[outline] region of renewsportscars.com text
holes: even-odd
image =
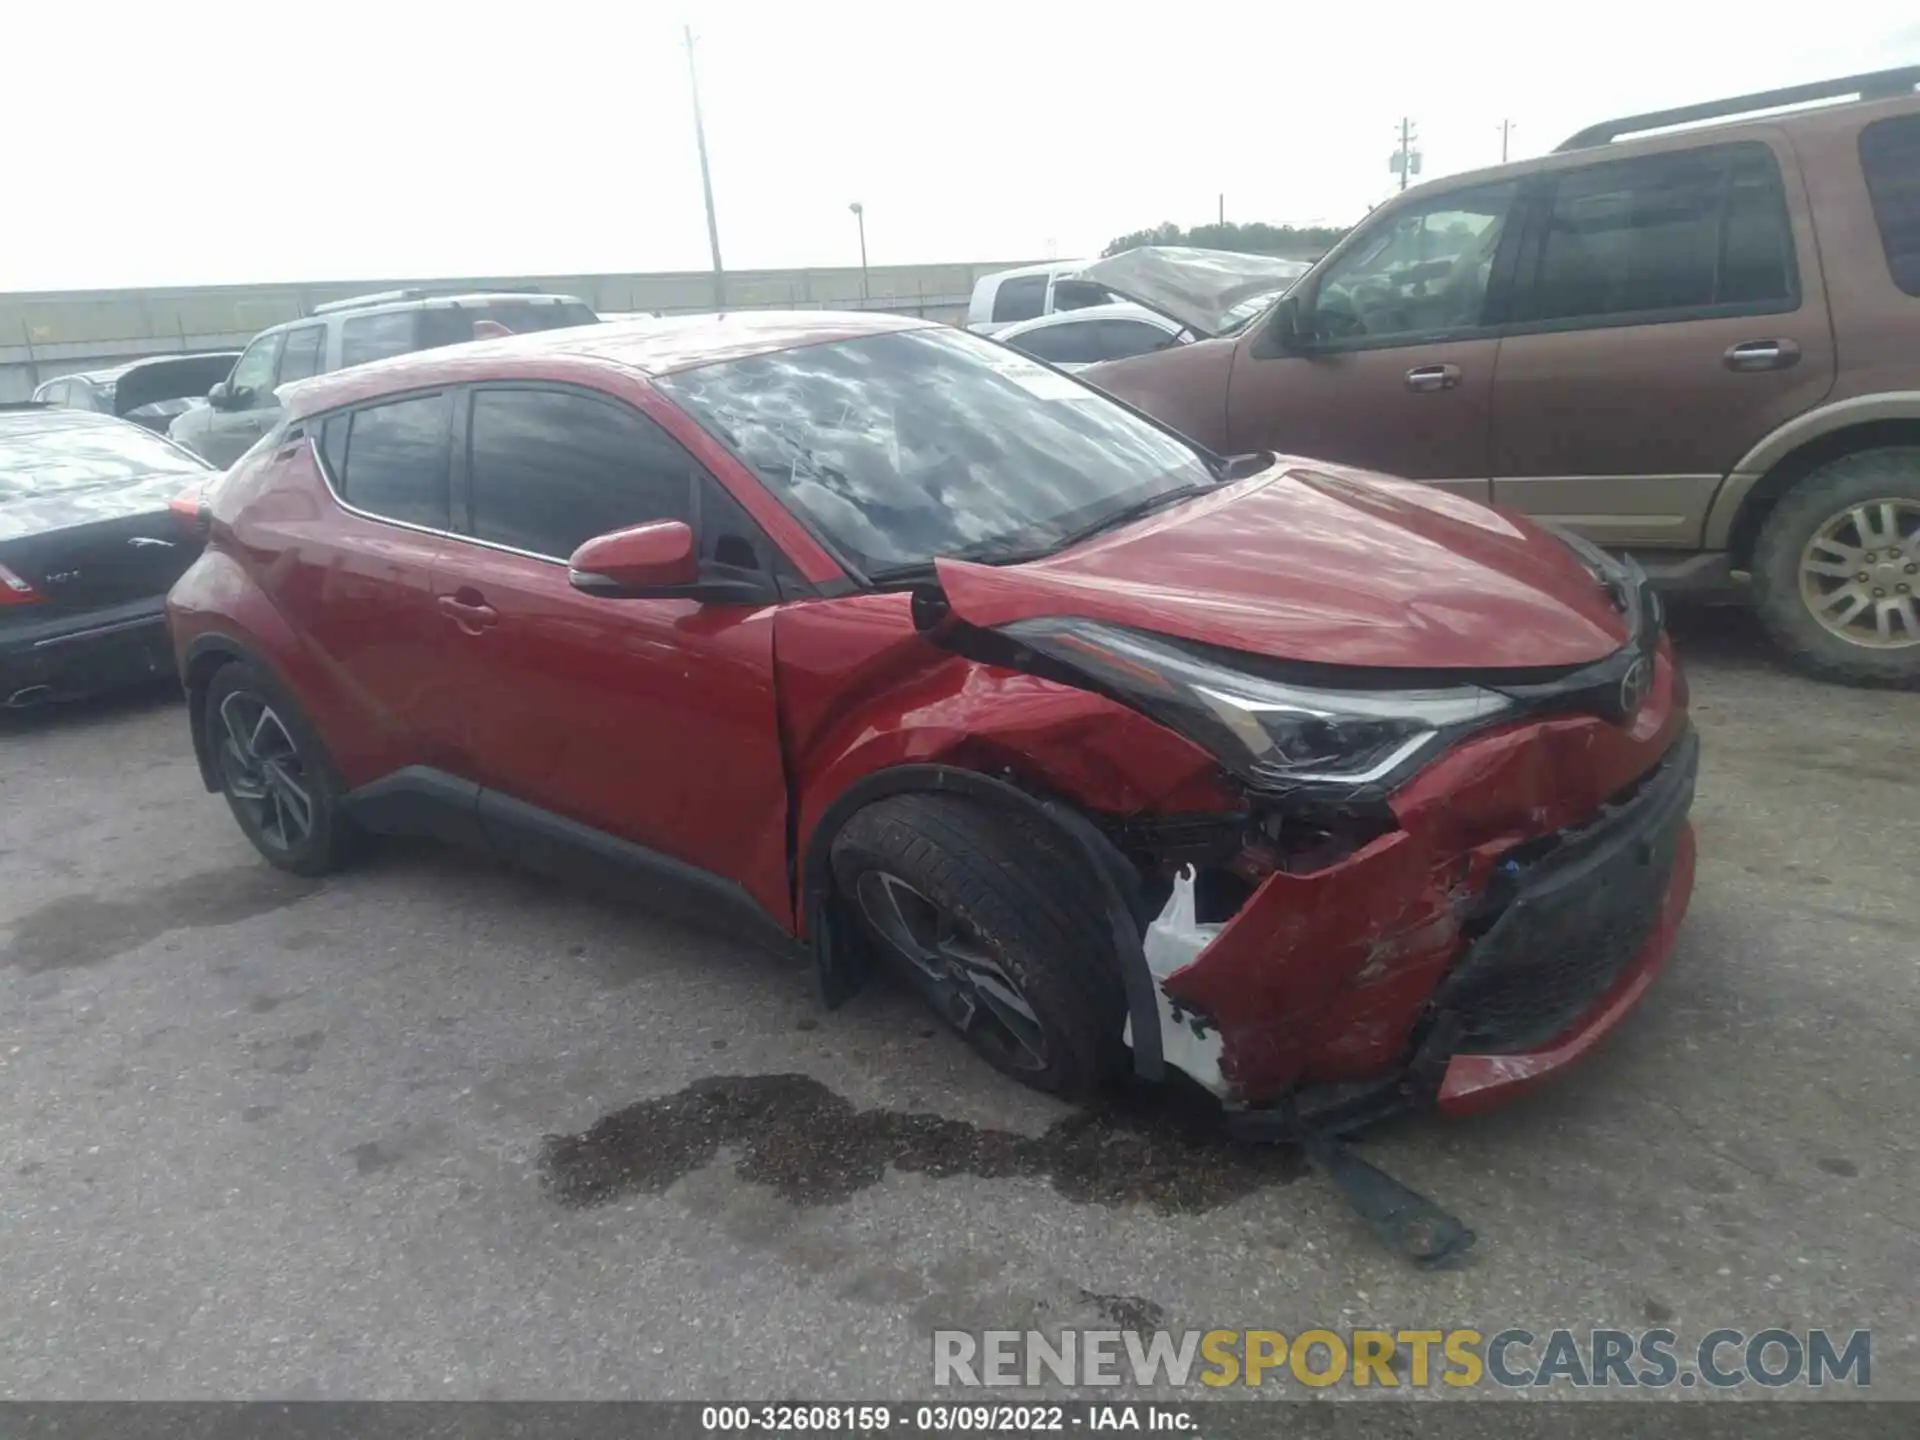
[[[1090,1386],[1211,1387],[1282,1385],[1399,1388],[1453,1387],[1694,1388],[1871,1386],[1871,1331],[1718,1328],[1686,1343],[1673,1329],[1595,1329],[1558,1328],[1538,1334],[1526,1329],[1308,1329],[1291,1335],[1273,1330],[1146,1331],[1066,1330],[1053,1337],[1041,1332],[936,1330],[933,1338],[934,1384],[938,1387]]]

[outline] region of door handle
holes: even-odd
[[[498,612],[478,598],[476,592],[462,592],[476,597],[470,600],[454,595],[440,596],[437,601],[439,610],[467,633],[477,635],[484,629],[494,626],[498,621]]]
[[[1801,356],[1800,347],[1792,339],[1770,339],[1739,343],[1731,346],[1724,352],[1723,361],[1727,368],[1736,372],[1751,372],[1784,369],[1796,364]]]
[[[1408,370],[1405,377],[1406,388],[1415,392],[1429,392],[1455,388],[1462,377],[1459,365],[1448,363],[1415,367]]]

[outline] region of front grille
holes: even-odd
[[[1610,805],[1591,825],[1559,835],[1551,849],[1508,880],[1512,897],[1456,965],[1435,996],[1436,1008],[1452,1012],[1462,1025],[1459,1049],[1482,1053],[1514,1053],[1539,1048],[1566,1030],[1606,992],[1647,942],[1658,919],[1691,800],[1698,757],[1698,738],[1688,733],[1626,799]]]

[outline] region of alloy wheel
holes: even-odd
[[[1020,986],[965,923],[897,876],[870,869],[859,877],[854,893],[866,922],[879,939],[911,966],[915,977],[956,1029],[1014,1070],[1044,1071],[1049,1063],[1049,1049],[1041,1023]]]
[[[266,701],[248,692],[236,691],[222,698],[219,709],[222,732],[218,738],[218,759],[228,794],[250,811],[262,842],[274,849],[291,852],[312,836],[315,818],[312,785],[297,748],[285,724]]]
[[[1801,593],[1808,610],[1827,631],[1850,643],[1873,649],[1896,649],[1920,645],[1920,501],[1895,496],[1854,504],[1830,517],[1805,545],[1801,558]]]

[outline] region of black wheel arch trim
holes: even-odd
[[[810,836],[801,872],[803,914],[824,1004],[835,1009],[859,990],[864,977],[858,951],[836,932],[830,857],[832,841],[855,812],[880,799],[907,793],[954,794],[1027,815],[1067,838],[1087,863],[1105,909],[1113,951],[1119,963],[1132,1026],[1134,1073],[1155,1082],[1164,1076],[1158,1004],[1143,947],[1144,903],[1138,878],[1129,862],[1089,818],[1067,803],[1031,792],[1005,780],[961,767],[915,763],[872,772],[847,787],[827,808]]]
[[[196,759],[204,786],[209,793],[218,793],[222,787],[204,723],[203,707],[206,684],[213,671],[196,682],[195,671],[209,655],[222,656],[225,660],[245,663],[278,680],[277,672],[255,649],[225,633],[210,631],[199,635],[189,642],[181,658],[181,682],[187,695],[189,724]]]

